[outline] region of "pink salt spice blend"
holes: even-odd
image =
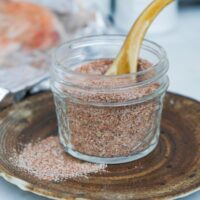
[[[62,133],[65,139],[65,143],[64,145],[83,154],[93,156],[111,158],[113,157],[128,156],[144,150],[148,147],[152,140],[155,136],[158,125],[157,121],[158,109],[161,103],[157,100],[154,100],[139,104],[126,106],[122,105],[117,107],[112,106],[108,107],[91,105],[91,103],[121,103],[136,99],[153,93],[160,85],[156,83],[143,87],[133,87],[121,90],[119,89],[111,92],[103,91],[100,92],[89,89],[85,90],[69,87],[62,88],[67,95],[87,104],[87,105],[77,103],[70,99],[65,100],[55,99],[58,106],[63,110],[59,112],[60,121],[66,121],[67,123],[60,124]],[[73,83],[77,84],[81,83],[81,86],[88,88],[109,88],[126,85],[133,82],[137,82],[144,79],[148,79],[148,77],[142,76],[137,79],[127,78],[105,79],[92,79],[78,80],[74,79]],[[99,60],[81,66],[76,68],[76,72],[95,75],[103,75],[108,69],[112,62],[111,60]],[[151,64],[147,61],[140,59],[138,65],[140,71],[151,66]],[[152,73],[147,76],[153,76]]]
[[[60,138],[51,136],[35,144],[30,144],[26,145],[22,152],[18,155],[13,156],[11,159],[15,166],[19,168],[20,170],[25,171],[38,178],[42,180],[55,181],[61,181],[67,179],[80,177],[90,175],[88,174],[104,171],[106,165],[101,165],[93,164],[81,161],[74,158],[65,153],[63,148],[60,144],[59,139]]]

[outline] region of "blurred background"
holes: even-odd
[[[0,42],[0,108],[2,108],[19,101],[25,97],[26,95],[49,89],[49,83],[48,81],[52,50],[61,43],[81,36],[103,34],[126,34],[138,16],[152,0],[89,0],[85,1],[81,0],[44,0],[0,0],[0,31],[1,35]],[[171,82],[169,90],[174,92],[183,94],[194,98],[200,100],[200,92],[199,88],[200,82],[200,61],[199,57],[200,45],[200,0],[177,0],[159,15],[148,32],[146,38],[154,41],[164,47],[167,52],[170,62],[170,69],[169,74]]]
[[[49,90],[49,72],[51,64],[51,58],[53,49],[61,43],[81,36],[103,34],[126,34],[135,20],[141,12],[152,0],[49,0],[1,0],[0,3],[0,104],[0,110],[8,106],[21,100],[27,96],[45,90]],[[157,19],[154,23],[146,36],[146,38],[154,41],[164,47],[168,55],[170,62],[170,66],[169,75],[171,82],[169,90],[178,93],[200,100],[200,0],[179,0],[170,5]],[[1,199],[13,200],[14,199],[27,200],[40,199],[39,197],[20,191],[14,187],[0,179],[0,187]],[[186,199],[200,200],[200,194],[195,194],[190,198],[184,198]]]

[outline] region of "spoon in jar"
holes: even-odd
[[[144,37],[148,29],[154,20],[157,16],[166,6],[174,1],[175,0],[154,0],[143,12],[139,17],[133,26],[128,35],[117,57],[114,61],[110,68],[108,70],[105,75],[119,75],[131,73],[136,73],[138,70],[137,64],[138,62],[138,58],[141,46],[144,39]]]

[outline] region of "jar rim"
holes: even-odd
[[[102,41],[106,39],[110,39],[111,40],[116,39],[120,40],[125,39],[126,35],[120,34],[105,34],[101,35],[94,35],[82,37],[72,40],[66,42],[60,45],[54,50],[53,57],[53,61],[55,62],[56,66],[58,66],[62,69],[67,73],[73,75],[81,77],[90,78],[100,78],[104,79],[115,78],[127,78],[137,76],[144,75],[151,71],[163,66],[163,63],[166,61],[167,57],[166,51],[165,51],[163,47],[158,44],[157,43],[150,40],[144,39],[142,46],[142,48],[147,47],[147,45],[151,45],[156,48],[159,53],[159,58],[158,62],[157,62],[146,69],[143,70],[138,72],[120,75],[106,75],[108,76],[102,75],[86,74],[73,70],[68,69],[58,60],[58,56],[57,54],[60,49],[65,47],[67,46],[69,47],[75,44],[77,44],[81,41],[84,42],[88,42],[91,40],[98,40],[99,42],[100,38]]]

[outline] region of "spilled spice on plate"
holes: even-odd
[[[23,150],[19,155],[15,155],[10,159],[13,164],[21,170],[25,171],[38,178],[42,180],[55,181],[61,181],[67,179],[80,177],[90,175],[88,174],[104,171],[106,165],[102,165],[93,164],[81,161],[72,157],[65,153],[63,147],[60,145],[59,138],[55,136],[51,136],[35,144],[29,144],[25,146]]]

